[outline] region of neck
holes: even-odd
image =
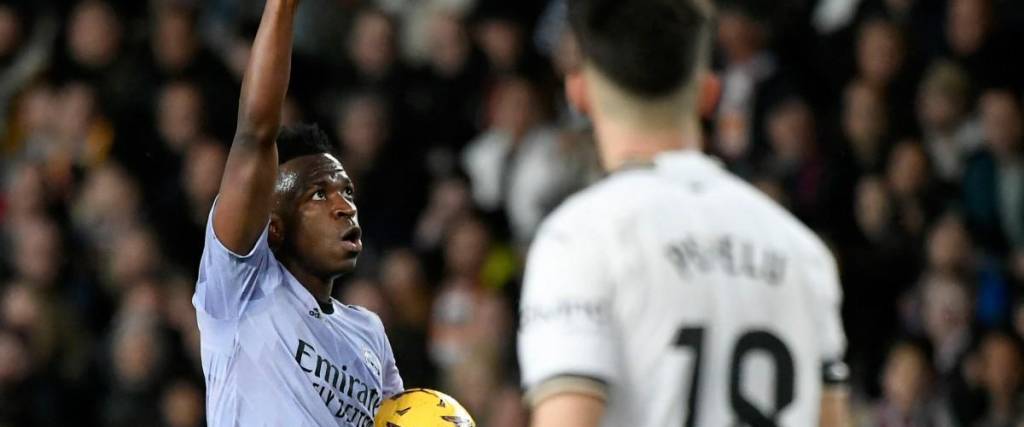
[[[286,268],[318,302],[325,304],[329,303],[333,288],[335,276],[326,277],[313,273],[301,263],[290,257],[282,257],[282,263]]]
[[[639,163],[649,163],[660,154],[669,151],[688,149],[700,150],[702,145],[699,124],[695,118],[675,126],[652,128],[643,125],[613,120],[597,121],[596,132],[603,165],[606,170],[613,171],[620,169],[625,165]]]

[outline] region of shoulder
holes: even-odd
[[[981,169],[988,170],[994,168],[995,164],[995,158],[991,152],[984,148],[974,150],[967,158],[967,173],[969,174],[974,171]]]
[[[614,174],[569,197],[550,214],[542,223],[538,232],[538,236],[549,234],[581,233],[591,235],[599,228],[606,227],[611,223],[608,216],[617,216],[628,213],[636,206],[629,200],[622,200],[629,196],[637,196],[634,185],[637,180],[644,180],[641,176],[632,173]],[[634,191],[630,191],[631,186]]]
[[[359,330],[363,330],[372,335],[385,335],[385,329],[381,318],[374,312],[362,306],[344,304],[340,302],[335,302],[335,309],[340,311],[349,325]]]
[[[376,325],[383,327],[380,317],[374,312],[362,306],[346,304],[340,302],[336,302],[335,307],[343,312],[345,316],[361,324]]]

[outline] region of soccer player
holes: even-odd
[[[826,246],[794,217],[701,152],[701,132],[697,110],[700,81],[709,63],[710,7],[693,0],[569,0],[569,17],[585,59],[579,70],[566,77],[568,99],[592,118],[607,178],[568,200],[542,224],[528,258],[522,301],[519,355],[534,427],[803,426],[844,424],[845,339],[839,315],[840,293],[835,261]]]
[[[324,133],[313,126],[280,130],[282,106],[289,81],[294,14],[299,0],[268,0],[253,47],[249,67],[243,82],[237,128],[220,189],[208,223],[194,302],[201,334],[202,363],[207,387],[207,418],[210,426],[371,426],[380,402],[404,388],[379,317],[364,309],[343,305],[330,297],[335,278],[353,270],[362,246],[353,186]]]

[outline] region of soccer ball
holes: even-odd
[[[429,389],[417,388],[407,390],[384,401],[379,410],[375,420],[374,427],[475,427],[476,425],[469,413],[453,398],[443,393]]]

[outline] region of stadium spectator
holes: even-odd
[[[710,151],[827,238],[841,266],[854,400],[865,425],[1002,425],[1019,421],[1020,337],[1024,330],[1024,172],[1020,149],[1024,140],[1024,59],[1015,53],[1024,33],[1024,6],[1007,0],[874,0],[821,2],[729,0],[720,3],[712,67],[722,83],[722,98],[704,125]],[[262,2],[255,0],[164,1],[96,0],[41,2],[14,0],[0,3],[0,426],[196,426],[205,423],[198,333],[192,301],[204,230],[224,166],[228,138],[235,125],[239,88]],[[588,119],[568,107],[557,79],[579,65],[575,42],[565,35],[560,0],[518,2],[512,7],[488,0],[304,0],[299,12],[293,85],[284,109],[285,123],[324,122],[356,186],[367,254],[339,296],[371,307],[384,317],[406,385],[442,388],[463,399],[482,425],[521,427],[525,421],[511,358],[522,255],[542,217],[583,184],[600,178]]]
[[[977,236],[980,244],[990,251],[999,254],[1024,245],[1024,202],[1024,178],[1021,160],[1022,139],[1024,135],[1024,121],[1020,102],[1013,93],[1005,90],[989,90],[981,97],[979,104],[985,139],[985,147],[974,154],[967,163],[963,187],[964,206],[968,225]]]
[[[968,78],[960,68],[951,62],[940,61],[933,64],[926,73],[918,90],[917,101],[917,118],[920,123],[924,144],[938,177],[948,184],[959,184],[965,160],[971,152],[981,144],[981,130],[969,117],[969,104],[970,90]]]

